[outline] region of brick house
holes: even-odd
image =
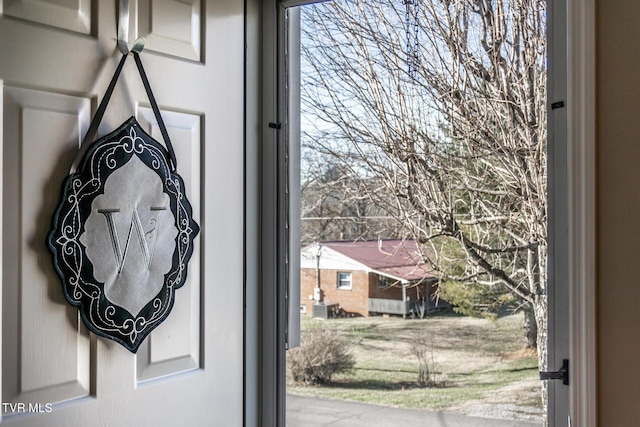
[[[416,242],[412,240],[377,240],[373,241],[331,241],[314,243],[301,250],[301,310],[306,313],[316,313],[323,307],[339,307],[347,313],[364,316],[376,313],[398,314],[405,316],[413,311],[434,309],[437,305],[433,298],[437,283],[437,279],[422,259]]]

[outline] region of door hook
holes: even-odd
[[[129,25],[129,0],[119,0],[118,24],[117,33],[117,45],[121,53],[125,56],[129,51],[128,47]]]
[[[119,0],[118,5],[119,9],[118,14],[117,44],[118,48],[123,55],[127,55],[130,51],[128,46],[130,13],[129,10],[129,0]],[[131,52],[139,53],[143,50],[145,43],[145,39],[141,37],[136,39]]]

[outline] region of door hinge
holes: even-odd
[[[539,371],[540,380],[562,380],[564,385],[569,385],[569,360],[564,358],[562,366],[558,371]]]

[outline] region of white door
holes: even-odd
[[[189,267],[187,284],[176,292],[176,303],[168,319],[149,336],[135,355],[116,343],[89,334],[78,315],[78,310],[67,303],[45,242],[62,183],[77,152],[80,141],[122,54],[116,49],[118,2],[81,0],[0,0],[0,120],[2,275],[0,283],[2,300],[1,391],[2,424],[32,426],[167,426],[242,425],[243,415],[243,58],[244,0],[131,0],[130,47],[137,36],[147,39],[141,57],[177,153],[178,171],[185,180],[194,215],[201,228]],[[162,139],[132,57],[128,60],[97,134],[106,134],[132,115],[158,140]]]

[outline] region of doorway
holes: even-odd
[[[406,36],[406,45],[411,47],[411,49],[402,50],[402,54],[407,55],[406,63],[409,63],[408,69],[405,74],[409,74],[415,73],[416,62],[412,64],[411,61],[417,60],[417,58],[410,58],[411,54],[416,52],[413,49],[419,42],[417,38],[411,39],[409,34],[418,24],[412,24],[413,20],[417,15],[412,15],[415,9],[412,9],[410,14],[409,3],[413,4],[417,4],[419,2],[404,2],[400,12],[396,9],[389,9],[394,11],[393,12],[387,11],[389,15],[393,16],[394,13],[398,16],[398,21],[404,24],[411,24],[404,27],[406,29],[406,33],[401,35]],[[360,208],[359,218],[357,215],[350,215],[344,216],[338,219],[341,221],[343,220],[356,222],[360,220],[361,221],[365,217],[369,217],[364,221],[373,219],[372,217],[378,220],[384,219],[384,215],[369,215],[363,214],[368,208],[361,203],[360,205],[355,207],[356,212]],[[334,108],[331,112],[334,116],[339,115],[348,115],[348,111],[349,112],[363,107],[355,102],[350,105],[348,101],[338,106],[344,107],[342,113],[339,108]],[[556,203],[559,201],[553,199],[553,193],[551,190],[549,193],[549,211],[551,212],[555,209],[560,211],[559,217],[566,214],[566,207],[564,207],[560,204]],[[395,104],[399,107],[396,111],[403,109],[403,114],[407,115],[407,111],[411,110],[411,105],[410,105],[413,101],[410,99],[405,98],[403,101],[399,101]],[[338,181],[343,180],[340,184],[342,186],[340,190],[343,194],[350,191],[353,193],[357,193],[356,187],[358,188],[357,184],[350,184],[344,185],[344,177],[339,177]],[[326,43],[325,46],[329,45],[334,46],[340,46],[340,49],[348,49],[349,44],[348,37],[339,40],[335,39],[330,43]],[[558,129],[552,129],[556,132],[551,132],[556,139],[566,138],[566,135],[562,135],[563,130],[562,126]],[[566,227],[566,222],[550,221],[550,228],[555,226],[556,228],[561,229],[562,227]],[[308,218],[303,219],[301,226],[303,230],[303,238],[304,236],[305,225],[304,221],[313,220],[320,221],[324,218],[320,216],[316,216],[315,218]],[[367,240],[367,236],[361,234],[356,236],[348,236],[347,240],[351,239],[356,240]],[[549,174],[549,178],[552,179],[566,180],[566,176],[562,177],[558,177],[553,174],[558,171],[551,172],[550,170]],[[357,31],[366,31],[367,25],[371,28],[371,23],[365,23],[360,23],[359,30]],[[333,71],[341,71],[336,68],[343,67],[346,62],[342,63],[339,61],[334,61],[334,64],[337,64],[335,69],[330,70]],[[354,156],[354,153],[345,152],[341,154],[344,159],[348,157],[352,160],[356,157],[349,157],[350,156]],[[322,298],[322,291],[319,296],[314,296],[312,297],[310,292],[305,292],[310,295],[309,298],[317,301]],[[413,129],[412,132],[424,134],[421,129],[416,130],[417,126],[411,125],[408,126]],[[325,151],[325,155],[329,150],[335,150],[335,147],[329,147],[329,144],[325,143],[324,147]],[[371,47],[367,42],[358,46],[362,49],[370,49]],[[555,119],[556,122],[558,119],[558,114],[553,119],[549,117],[550,129],[553,125]],[[304,165],[304,159],[302,162],[302,169],[303,173],[308,172],[310,168]],[[557,81],[553,85],[557,93],[558,87],[562,88],[563,84],[561,81],[559,85]],[[563,296],[561,295],[556,295],[554,301],[554,307]],[[360,187],[359,189],[364,193],[370,192],[367,195],[371,195],[370,189]],[[344,20],[340,23],[344,25],[345,20],[349,14],[346,13],[340,17]],[[337,272],[337,278],[344,277],[345,272]],[[566,272],[560,271],[556,271],[556,277],[561,275],[566,274]],[[560,247],[553,250],[560,251],[565,254],[565,248]],[[293,122],[291,119],[291,111],[287,111],[287,116],[290,121],[289,123]],[[551,260],[549,263],[549,268],[557,268]],[[325,136],[329,134],[326,129],[322,129],[319,133],[320,134],[324,132]],[[365,170],[367,165],[363,166],[362,164],[357,165],[361,170]],[[290,44],[287,44],[289,50],[287,51],[291,54],[293,51]],[[336,172],[336,170],[327,171],[326,169],[322,172],[329,172],[329,175]],[[545,359],[541,365],[544,370],[544,362],[546,362],[546,358],[543,353],[542,358]],[[361,155],[363,152],[362,146],[355,150],[358,151],[358,149]],[[557,45],[554,51],[550,47],[550,52],[555,52],[554,54],[557,54]],[[392,127],[391,125],[387,131],[393,133],[393,131],[398,129],[391,129]],[[554,326],[558,324],[558,319],[555,319],[552,323]],[[356,89],[350,89],[353,90],[352,95],[357,96]],[[567,161],[561,157],[558,159],[561,163]],[[405,41],[402,37],[396,37],[395,41],[396,40],[400,40]],[[425,124],[422,125],[427,127],[434,124],[432,123],[429,123]],[[369,170],[370,175],[366,177],[368,180],[372,180],[370,171]],[[351,120],[357,119],[356,115],[352,115]],[[554,167],[553,166],[553,162],[549,161],[550,168]],[[390,73],[384,77],[391,79]],[[304,190],[305,182],[303,178],[302,186]],[[323,78],[329,79],[331,78],[328,74],[326,77],[320,77]],[[304,130],[304,124],[305,120],[304,117],[302,121],[303,125],[303,132]],[[364,198],[360,197],[359,200],[357,196],[355,197],[361,202]],[[370,152],[366,155],[375,155],[375,153]],[[380,33],[380,28],[376,26],[376,30]],[[556,157],[559,155],[561,156],[560,152],[555,153]],[[301,304],[304,305],[306,310],[310,310],[305,304]],[[351,165],[351,170],[353,173],[353,161]],[[391,218],[392,220],[393,215],[389,215],[387,219]],[[316,130],[317,132],[318,121],[316,121]],[[309,85],[307,84],[302,86],[309,88]],[[557,3],[555,3],[552,7],[557,7]],[[339,37],[344,37],[344,33],[342,33]],[[557,143],[552,146],[557,148]],[[393,38],[393,35],[389,35],[389,38]],[[378,93],[377,96],[385,96]],[[358,184],[362,185],[362,179]],[[553,233],[550,231],[550,239]],[[291,304],[295,304],[295,302],[291,300]],[[558,349],[554,347],[554,351],[558,351]],[[360,8],[367,7],[359,5]],[[327,162],[325,160],[324,165],[326,166]],[[302,296],[305,297],[305,293],[304,291]],[[569,310],[562,310],[566,313]],[[286,87],[291,87],[295,85],[290,85]],[[411,70],[412,65],[415,69]],[[303,199],[302,204],[306,203]],[[288,98],[289,102],[291,101],[291,98]],[[302,145],[304,151],[304,142]],[[379,235],[378,233],[378,240],[380,240]],[[385,33],[385,31],[381,31],[381,33]],[[369,41],[373,39],[371,36]],[[338,158],[341,156],[333,156]],[[551,253],[552,249],[549,249],[550,253]],[[566,294],[564,298],[566,302]],[[550,75],[553,72],[549,71]],[[328,97],[331,95],[324,95]],[[566,115],[564,119],[566,122]],[[342,121],[346,123],[345,119]],[[372,232],[371,229],[367,231]],[[546,290],[544,294],[546,297]],[[546,328],[546,321],[544,326]],[[352,129],[349,130],[356,132]],[[378,8],[382,8],[379,5]],[[406,9],[406,15],[404,13]],[[344,54],[344,51],[340,52]],[[304,66],[300,67],[304,69]],[[318,78],[317,74],[315,78]],[[424,99],[420,100],[424,102]],[[322,183],[326,185],[326,182]],[[558,190],[562,192],[562,189]],[[379,214],[381,212],[375,212]],[[350,200],[353,202],[354,199]],[[384,3],[383,1],[379,3]],[[384,35],[380,37],[385,37]],[[290,72],[289,77],[291,77]],[[357,77],[362,77],[361,75]],[[564,83],[566,86],[566,81]],[[566,194],[565,192],[561,194]],[[339,276],[342,274],[344,276]],[[357,71],[354,72],[357,74]],[[353,98],[350,100],[353,101]],[[284,130],[287,132],[287,129]],[[566,130],[563,131],[566,133]],[[351,185],[351,188],[348,186]],[[303,49],[305,48],[303,45]],[[393,59],[397,59],[397,57]],[[316,141],[318,140],[316,137]],[[544,178],[546,179],[546,175]],[[565,419],[566,421],[566,414]],[[439,112],[442,113],[442,111]],[[552,156],[552,154],[549,155]],[[304,259],[303,262],[304,265]],[[340,288],[340,286],[337,287]]]

